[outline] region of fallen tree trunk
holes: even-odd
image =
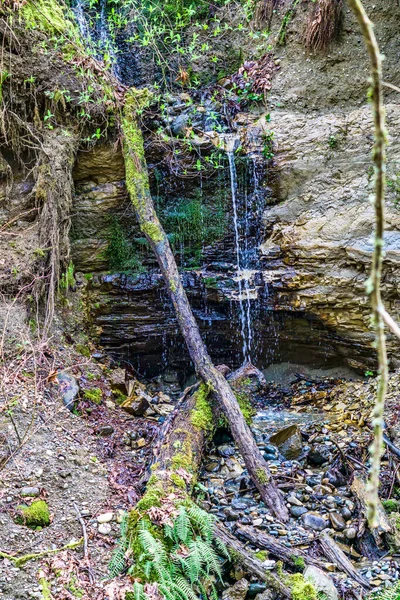
[[[148,174],[144,153],[142,134],[135,118],[140,105],[139,94],[143,96],[149,93],[145,90],[136,93],[132,90],[127,94],[122,122],[124,154],[126,170],[126,184],[140,227],[156,256],[170,296],[175,309],[178,322],[186,343],[191,358],[200,377],[213,393],[217,402],[228,422],[233,436],[251,477],[265,503],[279,520],[285,522],[289,519],[288,511],[281,493],[274,484],[267,464],[262,455],[244,418],[234,393],[222,373],[217,370],[213,364],[202,339],[181,281],[180,275],[167,237],[155,211],[149,188]]]
[[[214,529],[215,533],[218,537],[226,546],[233,556],[238,559],[238,562],[244,567],[245,571],[263,581],[282,598],[291,598],[292,596],[290,589],[276,576],[271,572],[266,569],[262,562],[254,554],[250,549],[244,547],[240,542],[222,523],[217,523]]]
[[[135,561],[138,565],[134,575],[140,578],[145,592],[148,584],[142,575],[141,568],[141,557],[144,551],[143,547],[137,548],[137,538],[141,536],[140,522],[144,519],[149,522],[149,527],[156,540],[162,540],[165,535],[164,525],[177,523],[181,518],[180,511],[182,507],[190,514],[191,494],[199,472],[207,440],[214,430],[214,417],[208,397],[210,395],[206,385],[202,383],[188,388],[161,430],[155,449],[154,460],[144,496],[131,512],[130,539]],[[219,550],[226,548],[229,553],[229,559],[241,564],[245,571],[263,581],[282,598],[291,598],[291,593],[285,582],[265,568],[262,562],[220,523],[215,523],[211,516],[213,540],[208,540],[209,545],[208,552],[213,545]],[[190,545],[196,538],[190,537],[187,547],[185,543],[179,545],[179,551],[183,556],[195,550]],[[190,529],[201,521],[208,514],[201,510],[196,522],[187,524]],[[234,372],[232,377],[237,383],[245,378],[240,372]],[[162,592],[163,582],[157,576],[156,580],[158,588]],[[198,582],[188,580],[187,584],[192,585],[195,592]],[[183,518],[179,527],[186,528]],[[194,597],[186,589],[187,598]],[[161,545],[157,552],[164,552]]]
[[[384,545],[384,536],[392,532],[392,527],[386,514],[386,512],[379,498],[376,500],[375,515],[375,522],[376,524],[371,530],[372,535],[378,548],[382,548]],[[357,499],[359,505],[360,511],[367,520],[369,506],[370,492],[365,481],[356,475],[351,486],[351,491]]]
[[[361,585],[365,590],[372,589],[367,579],[360,574],[355,568],[349,559],[345,555],[344,553],[329,535],[325,532],[321,532],[319,539],[319,544],[324,555],[330,562],[336,564],[339,569],[344,572],[355,581]]]
[[[279,542],[273,537],[255,530],[248,526],[241,525],[237,527],[236,533],[249,541],[255,546],[267,550],[270,554],[284,563],[292,567],[297,567],[301,558],[306,565],[311,565],[326,570],[325,562],[320,559],[311,556],[299,549],[288,548]],[[318,540],[321,550],[329,562],[336,564],[337,567],[365,589],[370,589],[369,583],[363,576],[359,574],[350,561],[344,554],[334,541],[326,532],[322,532]]]

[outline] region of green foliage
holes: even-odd
[[[135,539],[132,548],[134,552],[134,564],[129,571],[132,576],[140,578],[144,583],[137,583],[133,591],[128,594],[127,599],[147,598],[145,591],[145,582],[156,583],[159,591],[167,600],[198,600],[199,594],[204,591],[204,582],[208,583],[215,577],[221,579],[222,575],[219,555],[230,558],[226,548],[221,542],[214,537],[213,528],[215,518],[190,501],[184,504],[177,505],[175,515],[170,523],[158,527],[151,523],[148,517],[140,518],[136,524]]]
[[[378,592],[374,592],[368,595],[368,599],[373,600],[400,600],[400,584],[399,582],[394,585],[384,590]]]
[[[385,509],[385,511],[389,514],[393,513],[398,512],[399,508],[399,503],[397,500],[393,499],[382,500],[382,504]]]
[[[252,424],[252,420],[256,413],[256,411],[251,404],[250,400],[249,395],[246,391],[241,390],[234,392],[238,402],[239,406],[244,417],[248,425]]]
[[[313,584],[309,581],[305,580],[304,576],[299,573],[290,576],[289,579],[290,587],[292,595],[292,600],[318,600],[318,595],[316,590]]]
[[[265,561],[268,559],[268,552],[264,550],[261,550],[256,552],[255,551],[254,555],[257,559],[264,562]]]
[[[293,17],[297,5],[299,4],[300,0],[292,0],[291,4],[284,17],[282,21],[280,29],[278,33],[278,44],[284,45],[286,41],[287,28]]]
[[[3,85],[6,80],[11,77],[11,74],[5,69],[4,69],[0,71],[0,103],[2,102],[3,98]]]
[[[116,577],[124,571],[126,567],[126,562],[125,555],[129,547],[128,519],[127,513],[125,513],[122,518],[120,525],[120,537],[111,558],[108,569],[109,571],[109,576],[112,578]]]
[[[181,262],[182,266],[197,266],[201,263],[202,253],[204,247],[217,241],[225,235],[227,227],[227,219],[224,204],[217,202],[212,208],[202,203],[200,199],[188,200],[181,199],[175,206],[165,208],[161,217],[162,221],[174,250],[180,253]]]
[[[134,248],[128,239],[119,222],[116,218],[113,218],[111,223],[110,236],[106,253],[109,263],[110,270],[115,271],[133,273],[139,273],[143,271],[143,267],[140,260],[137,256]]]
[[[62,34],[64,42],[71,41],[81,47],[79,30],[74,21],[73,15],[66,5],[53,0],[29,0],[20,8],[20,13],[25,23],[26,29],[38,29],[51,36]]]
[[[274,136],[274,132],[270,131],[268,132],[267,132],[262,135],[263,145],[262,154],[267,160],[271,160],[274,156],[273,141]]]
[[[210,432],[213,428],[213,416],[211,407],[208,398],[210,391],[208,387],[205,383],[201,383],[199,390],[195,393],[195,408],[191,415],[191,421],[194,426],[200,429]]]
[[[79,343],[75,346],[76,351],[86,358],[90,358],[91,354],[89,347]]]
[[[300,572],[303,572],[305,568],[305,561],[303,557],[292,555],[291,558],[293,562],[294,567]]]
[[[62,275],[60,279],[59,286],[60,289],[65,291],[66,292],[73,287],[75,283],[74,272],[74,265],[72,261],[71,260],[67,267],[65,272]]]
[[[101,389],[96,387],[97,388],[93,388],[85,390],[84,395],[84,399],[95,403],[96,404],[100,404],[102,400],[103,395]]]
[[[338,148],[338,139],[336,135],[331,134],[328,139],[328,144],[331,150]]]
[[[50,525],[50,512],[47,503],[43,500],[34,500],[30,506],[21,505],[16,508],[19,512],[15,519],[16,523],[32,528],[44,527]]]

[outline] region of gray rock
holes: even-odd
[[[301,455],[303,444],[301,435],[297,425],[293,425],[281,430],[276,433],[270,438],[270,442],[275,445],[286,459],[292,460],[297,458]]]
[[[228,521],[234,521],[238,520],[239,516],[238,514],[229,507],[228,507],[224,509],[224,513]]]
[[[326,520],[317,513],[311,512],[307,512],[302,515],[302,519],[305,526],[306,527],[315,531],[321,531],[327,528],[328,524]]]
[[[293,517],[297,518],[308,512],[306,507],[302,506],[293,506],[290,508],[290,512]]]
[[[176,137],[182,137],[185,135],[186,129],[188,125],[190,116],[186,113],[184,112],[175,118],[171,124],[171,128],[172,134]]]
[[[35,487],[30,487],[26,486],[28,487],[23,487],[21,490],[21,496],[26,497],[37,497],[40,495],[40,491],[39,488]]]
[[[232,446],[227,445],[223,445],[218,448],[218,452],[221,456],[225,457],[229,457],[234,455],[235,453],[235,448]]]
[[[355,527],[350,527],[346,529],[345,528],[344,534],[345,534],[347,539],[352,540],[356,539],[357,531]]]
[[[343,507],[341,511],[341,513],[343,517],[346,521],[350,520],[352,516],[352,513],[348,507]]]
[[[64,372],[59,372],[56,377],[57,384],[59,389],[62,400],[65,406],[72,412],[74,408],[79,391],[79,387],[77,381],[73,376],[68,373]]]
[[[341,514],[335,511],[329,514],[329,515],[332,525],[335,530],[342,531],[344,530],[346,526],[345,521]]]
[[[312,583],[318,592],[325,595],[326,600],[338,600],[339,596],[331,578],[327,575],[320,569],[314,566],[307,566],[304,572],[304,578]]]
[[[113,427],[109,425],[107,425],[100,427],[97,432],[98,434],[98,435],[106,437],[107,436],[112,435],[112,434],[114,431]]]
[[[249,582],[244,578],[242,578],[234,584],[234,585],[223,591],[222,596],[222,600],[244,600],[247,594],[249,587]]]

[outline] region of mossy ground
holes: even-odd
[[[43,500],[34,500],[30,506],[24,505],[17,506],[19,513],[15,519],[16,523],[35,529],[39,527],[47,527],[50,523],[50,514],[48,504]]]

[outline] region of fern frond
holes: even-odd
[[[133,585],[133,589],[134,597],[135,600],[147,600],[145,592],[142,584],[136,581],[135,581]]]
[[[189,584],[183,577],[179,576],[177,576],[174,583],[174,588],[178,590],[183,596],[184,600],[198,600],[198,596],[195,593],[192,588]]]
[[[205,569],[208,574],[213,573],[217,575],[221,580],[222,576],[218,557],[216,553],[211,546],[202,540],[198,538],[196,542]]]
[[[180,506],[179,513],[175,520],[174,525],[174,533],[177,539],[186,545],[188,540],[190,529],[190,521],[185,506]]]
[[[192,525],[197,528],[198,532],[201,536],[203,538],[210,543],[211,543],[213,536],[213,528],[215,519],[212,514],[208,513],[196,505],[192,503],[187,509]]]
[[[126,567],[125,554],[127,550],[129,545],[128,532],[128,518],[127,514],[124,514],[120,526],[120,538],[116,547],[113,553],[108,567],[110,578],[114,578],[123,572]]]
[[[228,550],[226,545],[221,539],[216,536],[214,536],[213,540],[214,544],[216,547],[219,555],[223,556],[229,560],[231,559],[231,557]]]

